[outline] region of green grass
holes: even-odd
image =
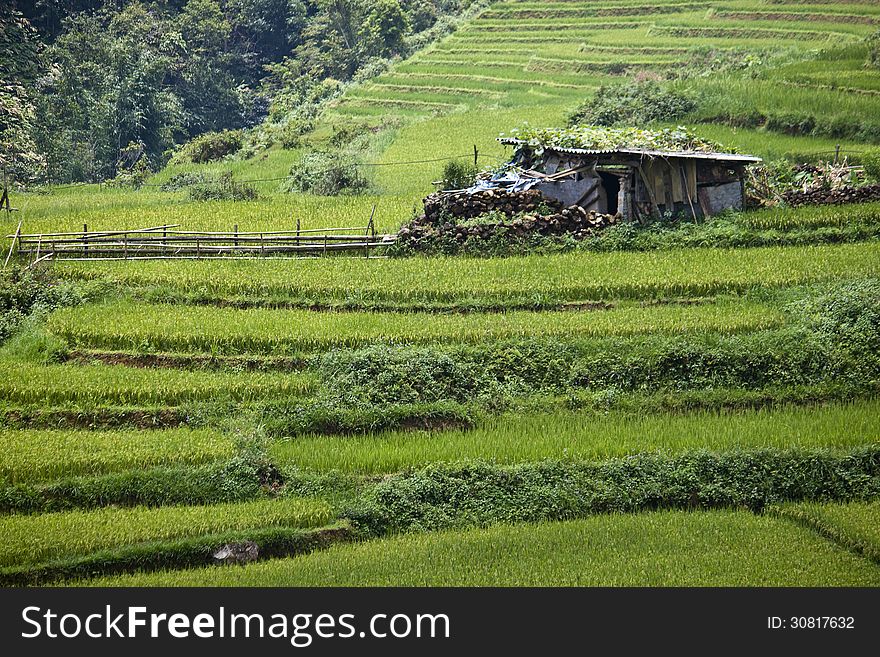
[[[159,262],[66,263],[55,268],[60,275],[72,278],[109,280],[120,286],[169,286],[186,294],[208,298],[248,295],[312,300],[391,301],[399,302],[426,301],[466,303],[477,299],[532,306],[592,299],[642,299],[675,295],[700,296],[771,286],[782,286],[876,275],[880,272],[880,243],[867,243],[834,246],[757,248],[744,250],[694,249],[641,253],[577,253],[527,256],[498,259],[469,259],[445,257],[370,260],[354,258],[333,258],[293,262]]]
[[[708,513],[664,512],[642,514],[598,516],[578,521],[537,525],[497,526],[486,529],[403,536],[360,544],[335,546],[319,553],[231,569],[206,569],[128,576],[90,581],[88,585],[137,586],[875,586],[880,585],[880,567],[851,554],[801,528],[766,517],[733,511]]]
[[[306,374],[214,372],[163,369],[154,370],[112,365],[42,365],[0,361],[0,402],[15,404],[63,405],[69,403],[89,406],[108,403],[122,405],[174,405],[188,401],[211,401],[219,399],[241,401],[270,397],[287,397],[307,395],[316,388],[316,378]]]
[[[844,504],[820,503],[808,503],[792,504],[774,508],[773,512],[780,517],[788,519],[811,529],[846,548],[864,556],[880,564],[880,500],[870,502],[852,502]]]
[[[203,506],[148,508],[140,507],[129,509],[115,508],[36,515],[15,515],[0,517],[0,566],[20,566],[86,554],[110,548],[147,542],[161,541],[227,531],[279,527],[313,528],[328,524],[333,519],[333,512],[324,501],[284,498],[282,499]]]
[[[366,227],[373,205],[376,206],[375,222],[378,232],[393,231],[410,215],[416,198],[407,196],[371,195],[324,197],[305,194],[281,194],[276,191],[280,182],[263,184],[263,200],[245,202],[213,201],[198,202],[190,201],[181,193],[162,192],[155,188],[139,190],[100,188],[96,185],[55,190],[48,194],[15,195],[14,201],[22,211],[19,217],[23,222],[22,233],[79,232],[86,223],[90,231],[149,227],[179,223],[179,230],[232,231],[237,224],[240,231],[295,230],[298,218],[302,229],[337,227]],[[14,233],[16,226],[10,226],[2,235]]]
[[[880,225],[880,202],[839,206],[830,205],[822,206],[809,206],[798,208],[775,208],[743,213],[736,216],[735,221],[743,226],[753,229],[791,230],[800,228],[817,229],[831,227],[844,227],[857,224],[872,226]]]
[[[303,436],[274,443],[269,453],[276,462],[319,471],[339,470],[359,474],[391,473],[438,462],[454,462],[466,459],[484,459],[509,464],[552,459],[572,461],[601,460],[644,452],[680,453],[696,449],[715,451],[754,448],[830,447],[845,448],[880,442],[880,402],[872,401],[821,406],[768,408],[755,411],[725,412],[666,413],[650,415],[612,414],[607,415],[570,411],[531,415],[511,414],[488,420],[473,430],[421,431],[393,431],[369,435],[345,436]]]
[[[34,430],[0,430],[0,479],[10,484],[31,483],[72,476],[94,475],[131,469],[163,465],[199,464],[230,457],[233,452],[232,440],[216,432],[203,430],[174,429],[170,430],[140,431]]]
[[[425,313],[318,312],[306,310],[234,309],[172,305],[149,305],[127,302],[79,306],[58,311],[49,320],[49,330],[68,341],[72,346],[143,351],[207,352],[219,354],[255,353],[266,354],[306,352],[341,347],[354,347],[376,342],[405,343],[477,342],[532,336],[561,338],[708,331],[730,333],[771,327],[782,323],[784,317],[781,312],[757,303],[729,301],[699,305],[631,306],[603,311],[550,311],[546,312],[512,311],[508,313],[440,315]]]

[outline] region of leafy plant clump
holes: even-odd
[[[512,130],[508,137],[522,141],[535,148],[554,147],[590,149],[610,149],[623,148],[717,152],[723,150],[719,144],[701,138],[684,126],[652,130],[629,127],[625,128],[590,125],[582,125],[565,128],[537,128],[527,125]]]
[[[463,160],[451,160],[444,165],[440,187],[441,189],[446,190],[464,189],[473,185],[476,177],[479,172],[479,168],[468,162]]]
[[[654,122],[677,120],[695,110],[697,105],[693,99],[683,93],[669,89],[654,80],[647,79],[600,87],[593,98],[580,105],[569,117],[568,124],[574,126],[589,124],[605,126],[642,125]]]
[[[772,449],[727,452],[718,455],[700,450],[673,457],[663,454],[643,454],[595,463],[567,463],[555,461],[506,466],[480,461],[428,466],[418,471],[396,475],[376,485],[346,515],[355,523],[375,534],[427,531],[495,524],[568,520],[599,513],[627,513],[658,509],[701,509],[743,507],[758,511],[770,504],[800,500],[820,501],[866,499],[880,494],[880,447],[874,445],[842,454],[829,450],[794,450]]]
[[[259,194],[255,187],[251,184],[234,180],[230,171],[216,177],[206,177],[189,185],[189,195],[192,200],[199,201],[218,200],[241,201],[251,201],[259,199]]]
[[[867,151],[863,154],[861,160],[866,177],[873,182],[880,182],[880,150],[875,149]]]
[[[244,139],[242,130],[224,130],[220,132],[209,132],[195,138],[182,147],[175,155],[173,159],[177,162],[197,163],[205,163],[219,160],[236,153],[242,148]]]
[[[365,192],[369,187],[369,181],[361,172],[359,162],[350,155],[335,153],[314,152],[307,154],[298,162],[291,167],[289,178],[284,185],[285,191],[292,192],[303,192],[326,196],[333,196],[346,193],[355,194]]]

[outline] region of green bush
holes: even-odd
[[[446,190],[453,190],[469,188],[474,184],[479,169],[468,161],[460,159],[449,160],[444,166],[441,181],[441,189]]]
[[[326,196],[333,196],[345,193],[360,193],[366,191],[370,185],[360,170],[359,163],[350,154],[313,152],[306,155],[298,162],[291,167],[289,178],[284,186],[286,192],[304,192]]]
[[[195,138],[181,148],[175,155],[173,159],[177,162],[204,163],[219,160],[237,152],[242,148],[244,137],[242,130],[225,130],[221,132],[209,132]]]
[[[866,41],[868,46],[868,52],[866,62],[866,66],[874,68],[880,68],[880,29],[867,37]]]
[[[294,405],[282,402],[269,402],[261,410],[261,425],[270,437],[287,437],[305,434],[362,434],[404,428],[423,429],[472,427],[475,422],[474,411],[456,402],[443,402],[412,404],[354,405],[326,399],[319,399],[312,402]]]
[[[101,284],[83,287],[56,280],[50,270],[42,269],[26,269],[13,267],[0,272],[0,343],[7,339],[19,328],[26,317],[32,313],[45,314],[57,308],[79,304],[86,300],[91,293],[96,293]]]
[[[609,126],[622,125],[640,126],[647,123],[676,120],[695,110],[697,105],[694,99],[680,92],[674,91],[653,80],[642,80],[600,87],[593,98],[580,105],[568,118],[569,125],[589,124]]]
[[[220,200],[239,201],[250,201],[259,199],[259,194],[254,186],[245,182],[240,182],[233,179],[231,172],[227,172],[217,177],[204,177],[199,181],[190,183],[188,188],[190,199],[197,201]]]
[[[875,445],[843,453],[827,450],[793,450],[767,449],[716,454],[700,451],[673,457],[662,454],[644,454],[597,463],[568,463],[553,461],[507,466],[480,461],[446,465],[433,465],[417,471],[396,475],[376,485],[343,514],[355,524],[376,535],[392,532],[428,531],[495,524],[567,520],[599,513],[624,513],[660,509],[698,509],[744,507],[758,511],[770,504],[800,500],[820,501],[866,499],[880,494],[880,446]]]
[[[866,151],[861,157],[861,162],[864,167],[866,175],[871,181],[880,183],[880,149]]]

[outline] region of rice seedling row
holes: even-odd
[[[0,516],[0,566],[21,566],[90,553],[120,546],[228,531],[275,527],[313,528],[328,524],[333,519],[334,513],[325,501],[299,498],[285,498],[203,506],[147,508],[105,508],[89,511],[76,511],[35,515]]]
[[[552,311],[546,312],[515,311],[495,314],[433,315],[429,313],[316,312],[307,310],[238,309],[169,305],[146,305],[128,302],[73,307],[56,312],[49,320],[49,329],[75,347],[174,352],[206,351],[219,354],[254,353],[296,353],[376,343],[479,342],[521,337],[570,338],[651,333],[683,333],[707,331],[729,333],[767,328],[781,324],[785,318],[780,312],[763,305],[743,302],[696,305],[630,306],[599,312]]]
[[[273,444],[270,454],[276,462],[323,472],[337,470],[360,474],[394,473],[433,463],[480,459],[512,464],[553,459],[569,461],[600,460],[645,452],[676,453],[699,449],[714,451],[761,448],[849,448],[869,444],[880,444],[880,402],[872,401],[834,404],[824,407],[787,407],[735,412],[666,413],[638,416],[627,414],[598,415],[594,412],[561,411],[531,415],[513,414],[487,420],[475,429],[458,429],[439,432],[392,431],[360,436],[300,436]]]
[[[787,519],[808,528],[850,550],[880,564],[880,500],[866,502],[860,501],[845,503],[807,503],[789,504],[774,508],[772,511],[776,516]]]
[[[250,295],[321,299],[393,300],[401,302],[423,300],[462,302],[490,298],[501,302],[534,303],[623,298],[638,299],[671,296],[700,296],[758,288],[870,276],[880,274],[880,244],[871,242],[845,245],[802,247],[774,247],[737,250],[701,249],[639,253],[576,253],[528,256],[502,259],[420,258],[377,260],[338,258],[291,262],[218,261],[177,263],[158,262],[66,263],[55,268],[63,277],[105,280],[119,286],[169,286],[211,297]]]
[[[33,404],[44,406],[75,404],[87,406],[103,404],[130,405],[174,405],[190,401],[224,400],[247,401],[270,397],[297,397],[310,394],[317,386],[317,379],[311,374],[212,372],[160,369],[153,370],[113,365],[41,365],[9,361],[0,363],[0,402],[7,404]]]
[[[231,438],[214,431],[179,429],[144,431],[36,430],[0,430],[0,479],[10,484],[31,483],[73,476],[87,476],[164,465],[195,465],[231,457],[234,451]]]

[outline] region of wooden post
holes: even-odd
[[[5,269],[11,257],[14,248],[16,243],[19,239],[21,233],[22,221],[19,221],[17,229],[12,242],[4,264],[3,268]]]
[[[124,249],[124,259],[128,260],[128,235],[126,232],[123,237]]]
[[[8,175],[6,167],[4,165],[3,172],[3,189],[2,196],[0,196],[0,208],[5,209],[7,218],[9,220],[11,211],[8,190]]]
[[[474,159],[474,167],[478,167],[478,152],[477,145],[475,144],[473,145]]]
[[[841,148],[841,146],[838,142],[835,147],[834,163],[836,166],[839,162],[839,156]]]
[[[234,246],[237,248],[239,246],[238,235],[238,224],[234,224]]]
[[[679,171],[682,181],[683,188],[685,196],[687,200],[693,217],[695,222],[698,222],[698,218],[695,212],[695,210],[690,193],[690,190],[688,185],[687,176],[685,172],[684,165],[679,165]]]
[[[196,240],[197,254],[197,259],[201,258],[200,240],[197,236]]]
[[[300,222],[300,218],[297,218],[296,231],[296,247],[300,246],[300,230],[301,226]]]
[[[264,255],[264,248],[265,244],[263,239],[263,235],[264,234],[260,233],[260,252],[261,256]]]
[[[646,176],[640,164],[637,168],[639,174],[648,194],[649,199],[652,206],[652,212],[657,218],[660,214],[652,188],[648,181]]]
[[[41,233],[38,239],[38,240],[35,258],[34,260],[34,264],[39,261],[40,257],[42,239],[42,235]]]
[[[87,233],[88,231],[87,223],[83,223],[83,253],[86,257],[88,254]]]
[[[369,247],[371,236],[375,236],[374,215],[377,207],[375,202],[372,207],[370,217],[366,228],[365,239],[365,257],[369,258]]]

